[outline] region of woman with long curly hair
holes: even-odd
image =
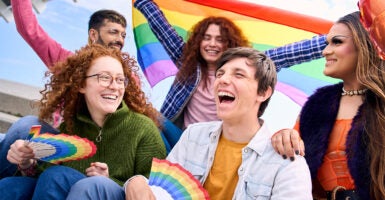
[[[16,139],[9,148],[7,159],[9,164],[17,165],[19,170],[19,176],[8,176],[0,180],[0,192],[2,196],[11,199],[44,199],[48,198],[59,199],[96,199],[101,197],[105,199],[124,199],[124,191],[121,186],[128,178],[138,174],[148,176],[150,171],[153,157],[162,158],[166,157],[166,151],[157,126],[159,122],[158,113],[146,100],[144,94],[140,89],[131,75],[131,68],[135,66],[135,61],[131,58],[122,58],[120,50],[105,47],[98,44],[93,44],[82,48],[63,62],[56,64],[51,72],[46,72],[50,79],[41,93],[39,120],[47,122],[52,119],[52,113],[59,109],[62,113],[64,120],[60,125],[58,130],[51,128],[52,133],[63,133],[80,136],[94,142],[97,148],[95,155],[87,159],[64,162],[57,166],[51,166],[46,163],[40,163],[35,159],[33,150],[26,146],[23,138]],[[17,135],[18,125],[17,122],[8,130],[15,132],[10,135]],[[90,188],[98,191],[98,197],[89,196],[88,192]]]
[[[305,157],[309,166],[313,181],[313,190],[314,198],[343,199],[385,199],[385,116],[385,61],[379,57],[368,33],[360,22],[360,15],[358,11],[340,18],[332,27],[327,36],[328,44],[323,52],[326,60],[324,74],[331,77],[340,79],[344,82],[338,84],[324,87],[319,89],[308,99],[301,112],[295,129],[299,131],[305,147]],[[290,130],[284,130],[271,139],[276,149],[284,155],[287,152],[291,152],[289,143],[298,143],[298,132]],[[291,137],[293,141],[288,140]]]
[[[238,26],[229,19],[224,17],[213,16],[205,17],[191,28],[187,36],[186,42],[170,24],[165,17],[162,12],[153,0],[135,0],[134,5],[146,18],[151,29],[163,46],[172,60],[179,70],[160,110],[163,116],[172,122],[182,130],[192,123],[218,120],[214,99],[213,90],[213,86],[215,67],[215,63],[226,49],[236,47],[249,47],[251,45]],[[321,51],[325,45],[325,36],[317,36],[311,39],[301,41],[265,51],[265,54],[273,60],[278,71],[282,68],[286,68],[290,66],[322,57]],[[171,135],[175,142],[178,140],[180,135]]]

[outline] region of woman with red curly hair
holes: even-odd
[[[131,74],[136,62],[131,58],[124,60],[118,50],[95,44],[83,48],[62,62],[55,65],[51,71],[46,73],[50,80],[41,92],[39,120],[49,122],[52,118],[52,113],[59,109],[62,113],[64,120],[60,125],[58,130],[50,128],[53,133],[63,133],[80,136],[94,142],[97,148],[95,155],[89,158],[62,163],[61,165],[51,166],[47,163],[41,163],[35,159],[33,150],[26,146],[23,138],[17,138],[9,148],[7,158],[8,162],[1,165],[18,165],[19,176],[8,176],[0,180],[0,192],[2,196],[11,199],[44,199],[48,198],[59,199],[83,199],[90,198],[87,193],[90,188],[98,190],[98,197],[91,197],[91,199],[124,199],[124,191],[121,186],[128,178],[138,174],[148,176],[150,171],[153,157],[163,159],[166,155],[166,151],[158,129],[158,112],[146,101],[144,93],[139,88]],[[11,135],[17,135],[19,130],[17,121],[9,130]]]

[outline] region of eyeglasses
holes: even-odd
[[[104,73],[96,73],[98,74],[89,75],[84,78],[97,77],[98,81],[99,84],[104,87],[109,87],[112,83],[114,79],[116,83],[121,88],[125,88],[128,84],[128,78],[123,76],[121,76],[115,77],[115,78],[108,74]]]

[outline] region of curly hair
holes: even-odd
[[[341,18],[336,22],[344,24],[351,30],[353,36],[353,40],[358,52],[358,60],[356,69],[357,79],[370,91],[365,94],[365,101],[368,102],[368,106],[363,108],[364,121],[364,128],[369,140],[367,144],[370,160],[370,165],[371,183],[370,185],[372,198],[377,199],[385,199],[385,193],[385,144],[385,94],[384,90],[385,86],[385,61],[380,58],[377,53],[375,47],[370,40],[368,33],[360,22],[359,10]]]
[[[66,125],[68,131],[73,131],[73,119],[80,110],[85,108],[86,106],[84,95],[79,92],[80,88],[84,87],[86,83],[86,74],[95,59],[100,57],[107,56],[114,58],[122,64],[124,74],[129,80],[124,92],[123,100],[130,109],[134,111],[145,115],[151,119],[159,127],[159,113],[147,100],[144,94],[137,84],[132,74],[137,75],[131,69],[136,67],[136,61],[132,58],[125,55],[123,59],[120,50],[106,47],[99,44],[91,44],[93,45],[88,45],[75,52],[75,54],[69,57],[65,61],[60,62],[53,66],[52,70],[45,73],[45,77],[49,77],[49,82],[45,84],[44,89],[40,91],[42,98],[39,103],[40,108],[39,119],[46,121],[52,121],[52,115],[56,110],[60,110]]]
[[[176,78],[182,82],[189,83],[194,80],[190,78],[192,74],[196,73],[198,65],[200,65],[202,73],[202,80],[207,80],[208,74],[208,67],[207,63],[200,53],[200,45],[209,26],[212,24],[218,25],[220,27],[220,31],[221,37],[224,43],[224,51],[229,48],[243,46],[250,46],[250,44],[239,28],[230,20],[224,17],[217,17],[211,16],[206,18],[205,18],[193,26],[192,31],[188,35],[188,40],[185,45],[183,51],[183,55],[181,59],[181,65],[177,74]],[[206,84],[203,85],[206,87]]]

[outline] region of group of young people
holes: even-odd
[[[141,90],[136,71],[136,62],[130,55],[120,52],[124,44],[126,23],[124,17],[114,11],[101,9],[90,17],[88,45],[73,53],[64,49],[40,27],[33,13],[30,0],[11,0],[18,31],[49,68],[50,81],[45,85],[39,105],[40,113],[38,117],[28,116],[13,124],[0,144],[0,198],[23,199],[156,199],[146,181],[150,171],[152,158],[166,159],[181,165],[201,183],[212,199],[315,199],[319,198],[338,199],[382,199],[385,195],[383,162],[385,138],[383,134],[385,114],[384,73],[385,61],[380,59],[366,31],[360,21],[359,11],[341,17],[331,28],[327,36],[319,36],[263,52],[251,48],[239,28],[229,19],[222,17],[207,17],[196,24],[185,43],[169,23],[157,5],[151,0],[136,0],[134,4],[146,17],[152,30],[179,69],[174,81],[159,112],[152,107]],[[273,93],[279,70],[292,65],[322,57],[326,59],[324,75],[341,79],[342,83],[318,89],[308,100],[302,110],[294,129],[285,129],[273,135],[261,118]],[[42,132],[75,134],[95,142],[98,150],[92,158],[68,162],[53,166],[35,159],[33,151],[25,145],[24,139],[28,134],[30,125],[42,124]],[[166,127],[163,119],[170,120],[178,127],[169,132],[173,139],[167,144],[172,151],[167,155],[165,140],[161,133]],[[56,126],[52,126],[52,122],[61,122]],[[60,120],[51,116],[59,116]]]

